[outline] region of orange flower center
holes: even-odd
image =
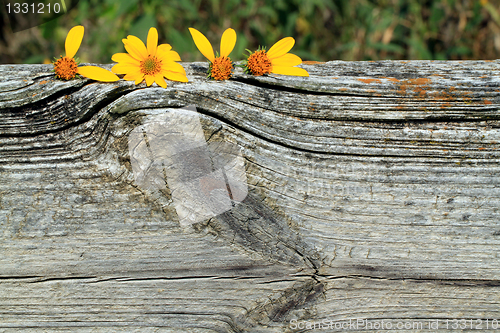
[[[161,61],[159,60],[154,56],[149,56],[148,58],[141,62],[140,63],[141,72],[146,75],[154,75],[160,73],[161,69]]]
[[[233,65],[230,58],[228,57],[217,57],[219,58],[215,58],[213,62],[210,66],[211,66],[211,76],[216,80],[226,80],[230,78],[232,73]]]
[[[61,79],[68,80],[72,79],[76,76],[77,72],[77,65],[76,61],[72,58],[64,57],[61,56],[60,59],[57,60],[53,63],[55,72],[57,77]]]
[[[253,75],[258,76],[271,73],[272,69],[272,65],[271,61],[267,55],[265,50],[260,50],[262,51],[257,51],[250,55],[248,58],[247,66]]]

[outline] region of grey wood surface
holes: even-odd
[[[453,319],[467,319],[467,328],[491,329],[493,319],[500,320],[500,61],[404,61],[350,62],[336,61],[301,65],[311,73],[309,78],[279,76],[251,77],[238,70],[230,81],[216,82],[205,80],[206,63],[183,63],[190,83],[168,82],[168,88],[136,86],[132,82],[100,83],[84,79],[66,82],[55,80],[50,65],[0,65],[0,332],[303,332],[346,331],[332,324],[360,320],[389,322],[396,333],[399,323],[420,323],[412,331],[430,331],[431,320],[440,322],[436,331],[452,331]],[[135,184],[127,140],[133,130],[156,115],[176,112],[188,105],[196,105],[207,142],[228,142],[241,148],[248,185],[248,196],[230,211],[189,226],[181,226],[169,189],[153,193]],[[357,331],[384,331],[376,328],[358,326]],[[315,329],[307,329],[306,324],[317,324]]]

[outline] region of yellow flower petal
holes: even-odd
[[[122,41],[124,44],[124,46],[129,55],[135,59],[137,61],[143,61],[144,59],[141,54],[141,53],[137,51],[127,39],[122,39]]]
[[[208,40],[202,33],[197,30],[193,28],[189,28],[189,30],[192,36],[193,40],[195,44],[199,50],[209,61],[213,62],[215,58],[212,46]]]
[[[176,51],[170,51],[166,52],[168,53],[168,58],[173,61],[181,61],[181,59],[179,55]]]
[[[117,74],[127,74],[131,72],[133,72],[139,69],[140,69],[139,65],[135,65],[127,63],[119,63],[112,67],[112,71]]]
[[[138,84],[136,80],[140,79],[139,82],[140,83],[144,77],[144,74],[138,69],[137,69],[126,74],[123,78],[125,80],[131,81],[134,80],[136,81],[136,84]]]
[[[86,66],[82,67],[78,67],[78,68],[77,72],[81,75],[88,78],[99,81],[106,82],[114,82],[119,80],[119,77],[107,70],[99,67],[93,66]]]
[[[83,38],[84,32],[84,27],[80,25],[74,27],[69,31],[65,41],[65,45],[66,57],[71,58],[73,58],[78,50],[81,44]]]
[[[178,52],[172,51],[167,52],[169,53],[170,58],[174,61],[181,61],[181,57]]]
[[[185,69],[184,68],[181,64],[171,61],[170,61],[162,64],[162,70],[165,70],[173,72],[180,73],[184,75],[186,75]]]
[[[154,76],[154,82],[155,82],[160,86],[164,88],[168,87],[164,79],[162,74],[159,73]]]
[[[286,54],[280,57],[271,59],[271,62],[273,66],[295,66],[301,64],[302,62],[301,58],[295,55],[290,53],[286,53]]]
[[[147,86],[151,86],[151,85],[154,81],[154,76],[150,75],[145,75],[145,78]]]
[[[135,80],[135,85],[137,85],[141,83],[144,79],[144,75],[142,75],[138,76]]]
[[[148,52],[146,47],[142,40],[137,37],[132,35],[128,35],[127,38],[127,39],[141,54],[144,58],[147,58],[148,54]]]
[[[178,53],[174,51],[169,50],[165,50],[168,48],[162,48],[158,47],[158,51],[157,51],[156,55],[159,60],[172,61],[181,61],[181,59]],[[161,44],[164,45],[168,45],[166,44]]]
[[[179,73],[165,70],[161,72],[166,78],[172,81],[184,82],[188,82],[188,80],[186,76],[180,73]]]
[[[117,53],[113,55],[111,59],[116,62],[121,63],[134,64],[138,66],[139,66],[140,62],[139,61],[135,59],[127,53]]]
[[[149,54],[150,55],[155,56],[156,54],[158,42],[158,33],[156,29],[157,28],[151,27],[148,33],[147,40],[147,50]]]
[[[159,46],[158,44],[158,49],[156,50],[160,51],[161,50],[162,52],[166,52],[171,50],[172,48],[170,44],[160,44]]]
[[[148,53],[146,47],[142,41],[138,38],[134,36],[130,35],[127,38],[122,40],[124,42],[125,48],[130,55],[136,59],[140,61],[148,57]]]
[[[223,57],[228,57],[234,48],[236,41],[237,38],[236,33],[233,29],[229,28],[224,31],[224,32],[221,39],[220,52],[220,56]]]
[[[287,37],[282,39],[276,43],[271,47],[267,53],[268,57],[272,60],[273,58],[277,58],[282,56],[291,50],[295,42],[293,38],[291,37]]]
[[[300,76],[309,76],[308,72],[302,68],[285,66],[274,66],[273,64],[272,73],[277,74],[287,75]]]

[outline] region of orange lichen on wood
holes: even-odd
[[[386,79],[392,82],[399,82],[401,81],[397,79],[392,77],[384,77],[384,79]]]
[[[417,87],[413,88],[414,92],[421,95],[424,95],[428,92],[422,87],[424,86],[415,86]]]
[[[370,79],[358,79],[358,81],[365,82],[363,83],[369,84],[373,82],[380,83],[381,83],[381,80],[379,79],[374,79],[368,78]]]
[[[430,79],[426,78],[417,78],[415,79],[410,79],[402,81],[401,80],[400,88],[398,91],[399,94],[406,94],[407,90],[411,90],[416,94],[418,94],[422,96],[426,94],[427,92],[425,88],[432,82]]]
[[[415,78],[417,79],[413,79],[407,80],[409,85],[427,85],[431,83],[431,79],[425,78]]]
[[[310,65],[317,64],[323,64],[326,62],[311,61],[302,61],[302,64]]]
[[[492,102],[488,100],[485,100],[483,101],[484,103],[485,104],[489,105],[492,104]]]

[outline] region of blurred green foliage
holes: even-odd
[[[83,62],[110,63],[112,54],[124,51],[121,39],[130,34],[145,40],[150,27],[157,27],[161,43],[170,43],[185,61],[204,60],[203,56],[198,52],[188,31],[188,27],[193,27],[205,34],[218,51],[221,33],[228,27],[234,28],[238,35],[237,45],[231,55],[233,60],[242,60],[245,48],[254,50],[260,45],[269,47],[283,37],[292,36],[297,40],[292,52],[307,60],[325,61],[330,60],[435,59],[500,59],[500,0],[271,0],[196,0],[192,1],[178,0],[80,0],[77,7],[58,19],[35,28],[6,37],[6,42],[0,48],[1,62],[23,63],[38,62],[64,53],[65,36],[71,27],[82,23],[86,29],[82,46],[77,55]]]

